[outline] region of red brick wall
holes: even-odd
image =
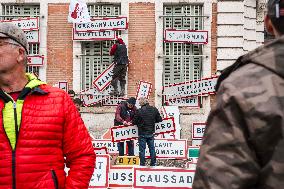
[[[47,19],[48,19],[47,25],[48,29],[47,38],[47,82],[52,85],[56,83],[61,80],[65,80],[68,81],[69,88],[72,88],[73,76],[72,72],[73,68],[73,53],[72,30],[72,24],[68,23],[67,19],[68,15],[69,8],[69,4],[48,4],[48,15]]]
[[[155,85],[155,60],[156,34],[155,11],[155,3],[129,3],[129,24],[128,37],[129,41],[128,45],[129,49],[129,57],[132,61],[129,67],[128,78],[128,96],[134,96],[136,93],[137,85],[140,80],[151,82],[153,85],[153,90],[150,98],[150,102],[153,103],[154,99]]]
[[[215,74],[217,70],[217,3],[213,3],[212,6],[212,17],[211,34],[211,64],[211,68],[212,74]]]
[[[211,42],[211,73],[214,74],[216,73],[217,69],[217,3],[213,3],[212,6],[212,14],[211,37],[212,37]],[[215,95],[211,95],[210,102],[212,108],[212,106],[216,100]]]

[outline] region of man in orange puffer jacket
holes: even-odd
[[[1,110],[0,122],[0,188],[11,189],[81,189],[87,188],[95,166],[95,156],[90,137],[76,108],[68,94],[61,89],[52,87],[37,79],[34,75],[25,73],[26,62],[28,49],[25,35],[21,29],[11,24],[5,23],[0,23],[0,112]],[[70,169],[67,177],[64,171],[65,163]]]

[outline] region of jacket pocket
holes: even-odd
[[[55,189],[58,189],[58,180],[55,170],[51,170],[51,173],[54,185]]]

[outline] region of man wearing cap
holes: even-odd
[[[0,175],[0,188],[35,189],[49,188],[66,189],[87,189],[94,169],[95,161],[95,156],[90,137],[73,102],[66,92],[58,88],[54,88],[39,80],[33,75],[25,72],[28,49],[28,46],[25,34],[20,28],[10,23],[0,23],[0,109],[1,113],[0,120],[0,152],[1,156],[0,161],[1,168]],[[70,168],[67,178],[64,169],[65,163]]]
[[[114,126],[125,125],[132,125],[132,120],[135,114],[137,109],[135,105],[136,104],[136,100],[134,97],[130,97],[127,101],[123,101],[122,103],[117,106],[115,116],[114,122]],[[130,156],[134,156],[134,144],[132,140],[128,141],[127,140],[128,154]],[[124,156],[124,142],[118,142],[118,146],[119,156]]]
[[[125,87],[126,83],[125,76],[126,78],[127,67],[129,62],[127,53],[127,49],[125,44],[121,38],[118,38],[115,42],[110,51],[110,55],[115,57],[113,61],[115,64],[113,71],[113,74],[111,84],[113,87],[113,91],[110,92],[110,95],[119,96],[124,96],[125,94]],[[119,94],[118,89],[118,81],[120,82],[120,86],[121,90]]]
[[[284,0],[268,0],[268,11],[265,20],[266,27],[268,31],[276,36],[275,40],[239,58],[236,63],[224,70],[218,81],[216,86],[217,96],[216,104],[213,108],[208,118],[202,146],[194,180],[193,189],[278,189],[283,188],[284,184]]]

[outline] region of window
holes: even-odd
[[[163,86],[167,85],[181,82],[199,79],[201,78],[202,62],[202,49],[203,45],[197,45],[185,43],[170,43],[164,42],[163,49],[163,68],[164,66],[163,75]],[[164,24],[163,22],[164,29],[171,29],[194,30],[203,30],[203,9],[202,5],[165,5],[164,8]]]
[[[4,20],[18,19],[16,18],[27,17],[38,17],[40,14],[40,6],[38,5],[30,5],[24,4],[26,5],[20,4],[2,4],[2,13],[3,17],[0,18]],[[39,44],[37,43],[32,43],[34,44],[29,44],[29,54],[32,55],[38,55],[39,53]],[[34,66],[27,66],[26,71],[32,73],[37,74],[35,75],[39,76],[39,71],[40,67]]]
[[[82,50],[81,73],[81,90],[85,90],[91,88],[92,88],[92,82],[109,66],[112,62],[112,58],[109,54],[109,50],[114,42],[112,41],[87,41],[82,43]],[[120,5],[108,4],[107,5],[101,4],[96,4],[94,5],[88,5],[88,9],[91,17],[115,17],[121,15],[120,9]],[[118,30],[117,32],[118,36],[120,33]]]

